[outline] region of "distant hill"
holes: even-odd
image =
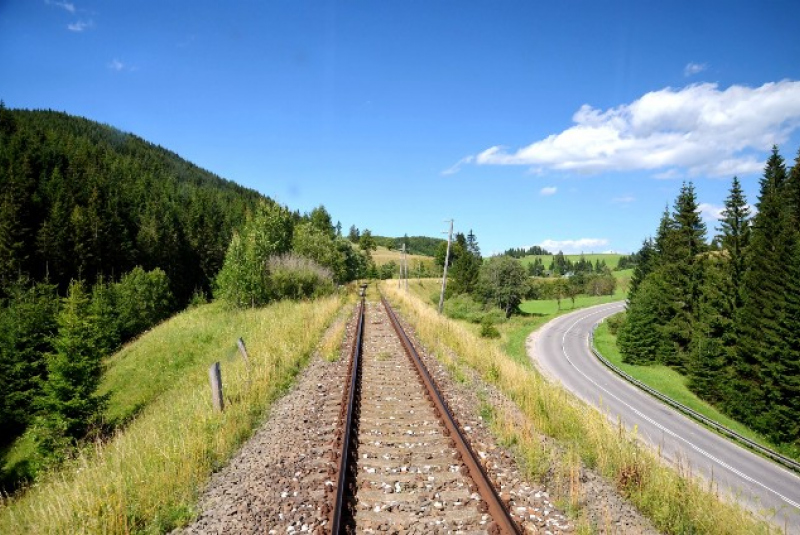
[[[375,236],[374,238],[377,244],[391,250],[401,250],[403,243],[406,243],[407,253],[424,256],[435,257],[436,250],[441,243],[446,243],[446,240],[439,238],[434,238],[422,236],[406,236],[393,238],[387,237]]]
[[[241,225],[247,213],[265,196],[221,178],[190,163],[174,153],[130,134],[100,123],[54,111],[9,110],[0,104],[0,298],[4,289],[21,275],[36,281],[48,279],[63,288],[76,277],[92,282],[98,277],[115,278],[139,265],[149,270],[158,267],[167,272],[175,296],[184,303],[195,289],[207,289],[222,263],[234,227]]]
[[[564,258],[573,263],[579,262],[581,258],[594,264],[599,260],[605,263],[612,270],[616,269],[621,258],[626,255],[611,253],[605,254],[578,254],[564,255]],[[529,255],[521,258],[520,261],[525,265],[532,263],[537,259],[541,259],[545,269],[549,269],[550,264],[553,262],[555,255]]]

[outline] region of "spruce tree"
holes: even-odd
[[[96,394],[102,371],[101,355],[96,346],[96,339],[91,317],[88,296],[82,282],[74,281],[69,286],[68,295],[63,300],[62,308],[58,315],[58,334],[54,342],[55,351],[47,356],[47,366],[48,376],[41,402],[43,430],[41,445],[47,451],[85,437],[88,431],[99,422],[105,400]]]
[[[793,220],[794,228],[800,231],[800,148],[799,150],[795,162],[789,173],[787,181],[787,192],[789,199],[790,210]]]
[[[656,273],[652,273],[643,280],[634,299],[630,302],[625,322],[621,326],[618,333],[618,344],[625,363],[642,365],[653,364],[666,361],[673,350],[671,342],[666,331],[667,319],[673,316],[672,303],[663,296],[671,290],[665,280]]]
[[[737,310],[741,305],[741,299],[740,288],[746,264],[745,254],[750,238],[750,211],[740,185],[738,178],[734,176],[729,195],[725,202],[725,208],[722,213],[722,218],[719,229],[722,233],[720,240],[722,248],[727,256],[731,283],[733,290],[731,297],[734,301],[733,306]]]
[[[634,267],[632,276],[629,285],[628,300],[629,304],[635,296],[640,285],[648,274],[653,271],[656,265],[657,257],[657,253],[652,238],[644,239],[641,249],[636,253],[637,262]]]
[[[693,324],[693,335],[690,348],[691,356],[688,370],[689,380],[689,388],[702,398],[712,403],[720,403],[730,398],[728,388],[730,384],[735,337],[732,326],[734,312],[733,301],[730,296],[736,289],[730,276],[729,260],[725,256],[718,254],[708,254],[703,256],[703,281],[697,319]]]
[[[732,393],[729,387],[735,380],[737,335],[734,326],[734,319],[741,304],[741,283],[745,268],[745,253],[750,237],[749,210],[738,179],[734,177],[719,229],[722,233],[718,238],[722,250],[704,255],[700,306],[693,330],[689,386],[696,394],[712,403],[725,405],[731,398]]]
[[[793,231],[790,227],[790,211],[786,196],[786,171],[783,159],[775,146],[766,165],[760,184],[760,193],[746,257],[747,269],[742,278],[742,305],[737,314],[736,325],[738,336],[735,382],[728,408],[729,412],[762,432],[770,433],[776,423],[776,404],[780,404],[778,393],[781,376],[782,361],[787,352],[787,342],[780,326],[786,312],[787,282],[790,278],[789,270],[792,254]]]

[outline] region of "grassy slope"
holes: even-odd
[[[609,332],[608,325],[604,322],[597,327],[594,338],[596,347],[603,356],[625,372],[656,390],[686,406],[754,441],[769,448],[775,449],[777,447],[759,434],[740,423],[723,414],[711,405],[699,398],[687,388],[687,378],[671,368],[662,365],[642,366],[627,364],[622,361],[622,357],[617,347],[615,336]]]
[[[0,533],[99,533],[164,532],[192,518],[198,493],[215,469],[225,462],[263,419],[273,401],[282,394],[311,355],[324,330],[343,303],[336,297],[307,303],[280,302],[262,309],[231,311],[218,304],[203,305],[180,314],[147,333],[110,359],[102,390],[111,393],[109,417],[118,421],[131,420],[125,428],[106,443],[86,450],[75,460],[56,472],[43,476],[40,482],[19,497],[0,505]],[[208,389],[207,365],[217,360],[221,361],[226,407],[223,413],[213,412]],[[235,341],[241,335],[246,341],[252,365],[248,368],[235,351]]]
[[[379,266],[393,261],[399,265],[402,259],[402,252],[397,250],[390,250],[385,247],[379,246],[376,251],[370,252],[375,263]],[[413,270],[416,269],[420,261],[428,269],[432,269],[434,261],[433,257],[408,254],[407,258],[409,270],[409,275],[413,277]]]
[[[553,315],[533,316],[519,320],[526,323],[507,322],[500,341],[485,340],[475,335],[475,325],[442,317],[430,303],[430,291],[435,287],[435,280],[409,286],[415,290],[410,295],[397,289],[396,285],[383,283],[382,287],[415,327],[417,335],[432,353],[457,374],[459,367],[466,366],[474,370],[486,381],[496,386],[513,400],[526,417],[523,423],[509,418],[499,411],[492,428],[506,443],[514,445],[530,477],[538,479],[552,471],[569,482],[567,494],[555,496],[563,506],[575,510],[580,524],[581,483],[574,478],[577,458],[606,477],[665,533],[687,533],[736,534],[768,532],[770,526],[753,520],[750,514],[737,506],[722,502],[703,485],[668,467],[630,435],[611,425],[600,411],[592,410],[559,387],[544,380],[529,362],[527,356],[513,354],[505,348],[524,351],[524,338],[532,329],[550,319]],[[560,445],[554,449],[539,438],[540,433],[555,438]],[[600,527],[583,524],[582,531],[593,532]],[[613,532],[614,526],[604,526]]]
[[[603,260],[609,268],[613,270],[617,267],[619,260],[623,255],[617,254],[586,254],[582,255],[579,254],[575,255],[563,255],[572,262],[576,262],[583,256],[585,260],[590,260],[593,264],[598,260]],[[548,268],[553,259],[553,255],[531,255],[521,258],[520,261],[526,266],[531,263],[537,258],[541,259],[546,269]]]

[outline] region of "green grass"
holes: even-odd
[[[601,354],[613,364],[631,376],[659,392],[724,426],[766,447],[774,449],[777,447],[759,434],[735,420],[725,415],[690,391],[687,385],[687,378],[673,369],[663,365],[641,366],[624,363],[616,342],[616,336],[610,333],[607,322],[603,322],[596,328],[594,336],[595,346]]]
[[[605,261],[606,265],[612,270],[616,268],[623,255],[619,254],[598,254],[591,253],[582,255],[579,254],[567,255],[563,255],[573,263],[579,261],[582,256],[586,260],[590,261],[594,264],[598,260]],[[531,255],[521,258],[520,261],[526,266],[536,260],[534,259],[540,258],[546,269],[547,269],[553,260],[553,255]]]
[[[678,471],[665,465],[654,453],[643,447],[635,437],[609,422],[604,414],[587,406],[560,387],[547,381],[524,358],[524,363],[503,349],[509,340],[499,342],[480,338],[474,334],[474,324],[450,319],[437,314],[426,295],[421,299],[412,293],[401,292],[392,284],[383,286],[393,304],[402,311],[423,344],[450,369],[463,367],[472,369],[486,381],[494,385],[515,403],[523,417],[512,417],[501,408],[491,413],[491,429],[503,443],[513,448],[529,478],[534,480],[548,478],[553,484],[549,489],[557,503],[566,504],[582,530],[591,532],[600,527],[587,524],[580,511],[583,494],[580,465],[591,467],[606,478],[664,533],[746,534],[771,532],[770,527],[739,506],[722,501],[705,483],[692,478],[688,471]],[[533,324],[553,317],[515,318],[503,325],[527,334]],[[541,435],[552,437],[559,445],[543,441]],[[514,322],[528,320],[525,328]],[[614,532],[614,526],[607,525],[606,530]]]
[[[339,298],[333,297],[310,302],[280,302],[261,309],[230,310],[217,303],[190,309],[154,328],[110,359],[102,389],[111,393],[108,417],[127,424],[105,443],[85,447],[76,459],[51,472],[40,476],[36,484],[13,499],[0,499],[0,533],[162,533],[192,520],[198,495],[212,473],[227,461],[265,417],[272,402],[284,393],[315,350],[323,333],[343,304]],[[208,364],[221,360],[225,405],[223,413],[212,410],[208,382]],[[235,340],[244,337],[250,357],[250,367],[235,353]]]

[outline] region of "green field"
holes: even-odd
[[[140,337],[109,359],[100,392],[110,394],[107,421],[123,424],[105,443],[92,444],[58,469],[39,475],[35,484],[15,498],[0,497],[0,533],[164,533],[193,519],[198,493],[214,471],[224,464],[261,422],[273,401],[284,393],[315,350],[323,333],[345,303],[338,296],[301,303],[284,301],[259,309],[232,310],[218,303],[199,306],[180,313]],[[208,365],[216,360],[221,362],[226,407],[223,413],[213,411],[208,390]],[[246,342],[250,360],[246,365],[236,348],[236,339],[241,336]],[[335,330],[340,338],[319,348],[323,356],[338,348],[344,328]]]
[[[603,322],[596,328],[594,337],[595,345],[599,352],[613,364],[628,374],[657,391],[686,406],[714,421],[768,448],[776,449],[776,446],[757,433],[740,423],[723,414],[714,407],[696,396],[687,386],[687,378],[673,369],[663,365],[641,366],[624,363],[616,342],[616,336],[610,333],[607,322]]]
[[[576,262],[580,260],[581,256],[586,260],[590,261],[594,264],[598,260],[605,261],[606,265],[612,270],[616,268],[620,259],[625,255],[617,254],[600,254],[588,253],[590,254],[563,255],[572,262]],[[536,258],[541,259],[546,269],[548,268],[553,259],[553,255],[532,255],[521,258],[520,261],[526,266],[535,261]]]

